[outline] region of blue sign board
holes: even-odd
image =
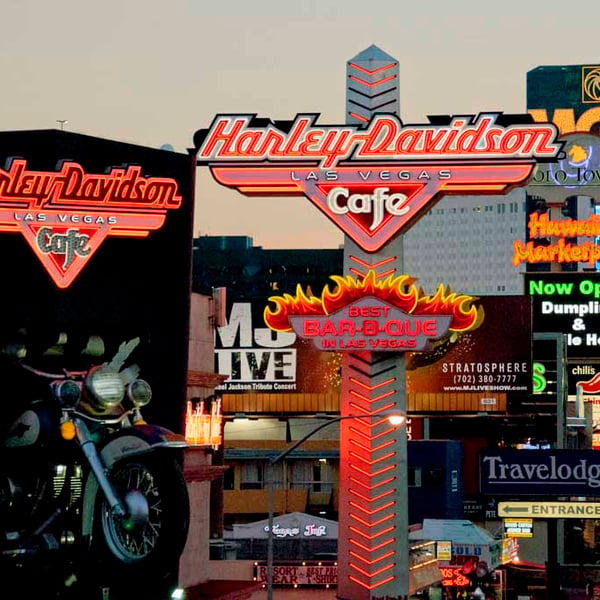
[[[589,450],[500,450],[480,452],[480,489],[482,494],[498,496],[600,496],[600,452]]]

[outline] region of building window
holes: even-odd
[[[240,475],[240,490],[257,489],[262,489],[264,486],[263,465],[251,461],[242,463]]]
[[[225,490],[235,490],[235,479],[234,475],[235,471],[233,466],[231,466],[224,472],[223,479],[223,486]]]
[[[408,487],[421,487],[422,483],[421,482],[421,478],[422,472],[420,467],[409,467],[407,475],[408,479]]]

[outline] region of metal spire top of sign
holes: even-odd
[[[368,122],[373,114],[380,112],[399,114],[399,65],[398,61],[375,45],[371,45],[347,62],[347,87],[346,110],[346,122],[350,124],[358,124]]]

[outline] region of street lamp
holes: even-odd
[[[287,456],[307,440],[324,428],[346,419],[371,418],[377,418],[386,417],[393,426],[397,427],[403,424],[407,418],[399,412],[390,410],[371,413],[356,414],[339,416],[329,418],[325,417],[325,422],[320,424],[274,457],[269,458],[267,483],[268,487],[268,527],[267,550],[267,600],[273,600],[273,542],[274,498],[273,466]]]

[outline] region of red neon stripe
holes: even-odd
[[[395,501],[391,501],[374,510],[369,510],[362,507],[356,502],[350,501],[349,504],[355,508],[371,516],[388,508],[395,505],[396,503]]]
[[[349,543],[354,545],[364,550],[369,552],[373,552],[378,550],[386,546],[395,542],[397,538],[391,538],[386,541],[371,547],[365,545],[352,538],[349,538]]]
[[[377,274],[376,273],[376,277],[380,279],[392,274],[396,272],[397,269],[394,268],[384,272]],[[349,271],[354,274],[364,278],[366,275],[366,273],[352,267],[351,268],[350,266]]]
[[[350,402],[349,405],[358,411],[360,411],[369,416],[377,416],[379,413],[395,406],[394,402],[389,403],[375,411],[370,411],[365,409],[356,403],[354,402]],[[369,403],[372,403],[381,400],[394,394],[397,390],[392,390],[372,399],[361,394],[351,389],[350,394],[359,399],[364,400]],[[362,418],[358,418],[359,422],[363,423]]]
[[[363,122],[368,122],[368,119],[364,117],[363,116],[353,112],[349,112],[349,116],[350,116],[359,120]]]
[[[393,464],[389,466],[379,470],[372,473],[364,470],[360,468],[353,464],[350,464],[350,467],[359,472],[367,476],[368,477],[374,477],[389,471],[395,468]]]
[[[371,590],[381,586],[389,582],[394,580],[396,578],[393,576],[391,576],[373,585],[369,585],[361,581],[357,578],[353,576],[349,576],[349,579],[354,582],[369,590]]]
[[[507,186],[504,184],[444,184],[441,189],[447,190],[458,191],[467,191],[471,190],[486,191],[493,191],[502,190]]]
[[[394,256],[378,261],[374,263],[369,263],[358,257],[351,254],[350,259],[362,266],[369,269],[375,269],[378,267],[393,261],[399,257]]]
[[[355,479],[357,478],[350,477],[350,480],[364,488],[369,490],[369,491],[377,488],[392,482],[396,479],[396,477],[392,477],[385,480],[377,484],[369,485],[370,484],[365,484],[359,480]]]
[[[354,377],[349,377],[350,382],[354,383],[358,386],[371,391],[379,388],[396,381],[396,377],[392,377],[378,384],[374,385],[369,385],[360,381]]]
[[[394,394],[397,391],[393,389],[385,393],[375,397],[371,397],[365,396],[354,390],[350,390],[350,394],[354,396],[367,401],[374,402],[381,400]]]
[[[381,84],[387,82],[396,78],[395,74],[382,79],[375,82],[369,82],[352,75],[349,76],[349,80],[350,79],[371,88]]]
[[[353,439],[349,439],[349,443],[359,447],[367,452],[376,452],[394,444],[396,440],[391,440],[380,445],[375,447],[370,447],[363,444]]]
[[[393,519],[396,515],[395,513],[392,513],[375,521],[371,523],[353,513],[349,513],[349,517],[368,527],[374,527],[389,520]]]
[[[254,186],[250,185],[250,186],[243,185],[238,187],[238,190],[242,193],[249,193],[247,192],[255,193],[296,192],[300,192],[301,190],[297,185],[283,186],[285,185],[277,186],[264,186],[258,185]]]
[[[366,539],[372,540],[388,533],[396,529],[395,526],[389,527],[376,534],[370,535],[363,532],[357,528],[349,525],[349,529],[355,533]]]
[[[360,456],[360,455],[354,452],[350,451],[349,455],[354,457],[356,459],[361,461],[370,466],[391,458],[396,455],[396,452],[391,452],[377,459],[373,460],[369,460]]]
[[[394,555],[394,551],[391,551],[375,559],[370,560],[363,557],[358,553],[354,551],[350,550],[349,553],[352,556],[360,560],[368,565],[372,565]]]
[[[371,573],[354,564],[350,562],[349,566],[366,577],[374,577],[394,567],[395,563],[391,563]]]
[[[349,62],[348,64],[352,67],[362,72],[367,74],[372,75],[397,65],[397,62],[390,63],[381,67],[377,68],[373,70],[370,70],[364,67],[362,67],[354,63]]]
[[[367,502],[374,502],[380,499],[392,494],[396,492],[395,488],[382,493],[376,496],[372,497],[368,497],[362,494],[351,488],[350,487],[349,493],[354,495],[358,497]]]
[[[395,430],[395,428],[391,427],[385,431],[375,435],[370,435],[363,432],[359,430],[354,427],[350,427],[350,431],[351,431],[361,436],[366,439],[373,440],[377,439],[386,435],[392,434]]]

